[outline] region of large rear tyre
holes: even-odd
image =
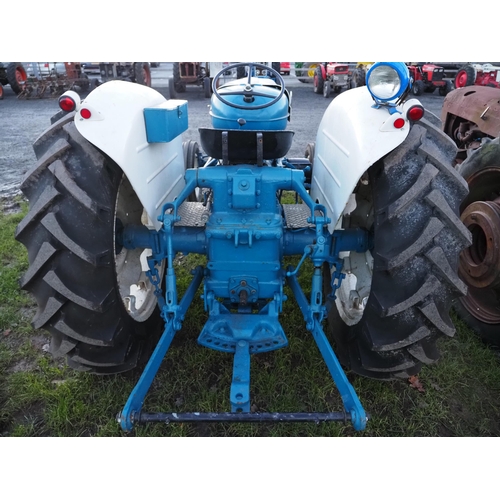
[[[27,74],[25,69],[23,65],[19,62],[12,62],[7,65],[6,73],[8,81],[12,89],[16,94],[20,94],[23,90],[22,85],[27,79]]]
[[[184,164],[186,169],[195,169],[199,167],[199,156],[200,150],[199,146],[197,142],[192,140],[187,141],[183,142],[183,148]],[[195,202],[202,201],[202,190],[198,188],[194,188],[196,189],[188,196],[187,201]]]
[[[180,73],[180,63],[176,62],[178,63],[173,63],[173,81],[174,85],[173,87],[176,93],[182,93],[186,91],[186,86],[184,82],[182,81]]]
[[[212,81],[210,77],[204,77],[203,82],[204,90],[204,94],[205,98],[210,98],[212,94]]]
[[[320,63],[314,62],[304,62],[300,68],[301,69],[296,69],[296,74],[300,82],[305,83],[309,83],[313,80],[316,68]]]
[[[133,62],[134,74],[134,79],[135,83],[141,84],[150,87],[152,86],[151,69],[149,62]]]
[[[169,96],[171,99],[177,99],[178,97],[177,93],[175,89],[175,85],[173,77],[168,80],[168,84]]]
[[[370,168],[355,190],[356,207],[347,209],[342,221],[343,228],[365,228],[373,233],[374,249],[363,254],[352,252],[345,258],[343,271],[346,275],[329,312],[328,323],[336,343],[340,361],[355,372],[364,376],[380,379],[406,378],[419,372],[423,364],[433,363],[439,356],[435,341],[442,336],[453,336],[455,330],[448,313],[456,296],[466,294],[466,286],[457,275],[458,257],[461,250],[470,244],[470,234],[458,217],[459,206],[467,193],[467,185],[451,166],[456,147],[440,130],[424,119],[413,126],[405,142]]]
[[[149,352],[161,332],[162,324],[153,289],[141,266],[141,250],[127,250],[119,246],[116,235],[121,227],[130,224],[147,223],[142,205],[119,167],[84,139],[75,128],[72,112],[53,124],[33,145],[38,162],[26,175],[21,187],[30,204],[29,212],[16,229],[16,238],[27,247],[30,266],[20,281],[22,288],[31,292],[37,300],[38,310],[33,320],[34,327],[46,329],[52,336],[50,350],[55,357],[67,356],[69,365],[80,370],[104,374],[121,372],[134,368]]]
[[[468,183],[470,191],[460,208],[462,220],[472,233],[472,245],[460,255],[459,275],[468,286],[468,294],[456,303],[455,308],[460,317],[484,340],[500,347],[500,137],[482,146],[458,166],[458,171]]]
[[[324,81],[321,69],[322,68],[318,66],[315,71],[314,76],[313,85],[313,89],[314,93],[318,94],[322,94],[323,92]]]
[[[366,85],[366,70],[362,67],[358,67],[353,70],[351,78],[349,84],[350,88],[355,88],[360,87]]]
[[[424,83],[420,80],[417,80],[413,83],[412,87],[412,91],[413,95],[418,96],[423,94],[425,87]]]
[[[452,84],[450,80],[445,80],[445,85],[440,87],[439,88],[439,95],[444,97],[445,96],[452,90]]]
[[[456,89],[461,88],[468,86],[474,85],[476,77],[476,73],[474,67],[470,65],[465,65],[459,69],[456,75],[454,84]]]

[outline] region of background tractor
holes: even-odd
[[[218,65],[214,67],[216,73],[221,67],[220,63],[198,62],[175,62],[173,65],[173,77],[169,81],[169,92],[170,98],[175,99],[181,93],[185,93],[187,85],[194,85],[203,87],[205,97],[210,99],[212,83],[211,72],[211,66]]]
[[[458,148],[455,164],[459,174],[466,180],[470,191],[460,208],[461,219],[471,232],[473,238],[471,247],[462,252],[459,263],[459,274],[468,287],[467,295],[460,298],[455,307],[461,318],[487,342],[500,346],[500,139],[500,88],[484,87],[475,85],[454,90],[445,98],[442,110],[442,118],[443,128],[447,135],[453,139]]]
[[[313,91],[318,94],[322,93],[324,97],[329,97],[332,91],[339,93],[343,90],[350,88],[349,65],[344,63],[336,63],[331,62],[327,63],[323,63],[316,67],[314,75]]]
[[[458,217],[460,204],[468,192],[467,184],[451,165],[457,149],[452,141],[426,118],[418,99],[408,99],[411,81],[404,63],[375,63],[368,72],[367,85],[341,94],[325,110],[314,144],[309,145],[303,158],[287,157],[295,133],[287,128],[291,118],[291,97],[278,70],[256,63],[236,63],[214,75],[210,110],[211,126],[199,129],[200,144],[181,138],[188,127],[187,101],[165,98],[155,90],[129,82],[110,81],[94,89],[83,101],[71,90],[58,99],[64,113],[33,144],[38,159],[20,186],[29,201],[29,212],[16,229],[16,238],[28,248],[29,268],[20,281],[23,288],[33,293],[39,306],[32,324],[51,333],[50,351],[76,369],[101,374],[125,372],[148,360],[118,419],[124,432],[144,422],[223,421],[346,421],[363,431],[368,417],[342,366],[360,375],[382,380],[407,379],[438,359],[437,339],[455,334],[448,312],[455,298],[467,292],[457,273],[458,254],[472,242],[470,234]],[[250,359],[296,342],[295,332],[284,332],[279,319],[285,302],[293,297],[304,320],[303,330],[312,335],[342,398],[342,411],[285,413],[251,411]],[[207,317],[197,344],[233,356],[233,374],[229,392],[229,412],[143,413],[144,400],[176,333],[182,336],[182,324],[194,299],[202,301]],[[178,296],[176,255],[191,254],[202,256],[182,296]],[[227,71],[247,68],[247,78],[217,84]],[[325,322],[335,342],[335,353],[323,327]],[[256,70],[266,71],[267,76],[255,77]]]
[[[9,63],[0,63],[0,85],[10,85],[15,94],[19,94],[22,90],[22,86],[27,79],[28,76],[25,68],[22,63],[18,62],[11,62]]]
[[[447,95],[453,88],[450,80],[445,79],[445,71],[443,67],[430,63],[409,63],[408,68],[413,79],[412,91],[414,95],[418,96],[425,92],[431,93],[438,89],[440,95],[443,96]]]
[[[458,71],[455,78],[455,87],[456,89],[474,85],[500,88],[500,66],[495,66],[492,64],[489,63],[485,64],[467,64],[461,67]]]

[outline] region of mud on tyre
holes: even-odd
[[[144,222],[143,208],[119,167],[82,137],[76,129],[72,113],[61,118],[36,140],[34,148],[38,162],[25,176],[21,188],[29,201],[30,207],[27,215],[17,227],[16,238],[28,248],[29,269],[20,280],[22,288],[31,292],[37,300],[38,309],[33,321],[34,327],[46,329],[52,336],[50,350],[55,357],[67,356],[69,365],[76,369],[105,374],[125,371],[132,368],[148,354],[161,332],[162,325],[155,298],[141,269],[138,252],[119,248],[114,237],[121,225]]]
[[[471,236],[458,217],[460,203],[468,192],[467,184],[451,166],[456,150],[455,145],[440,130],[424,119],[413,126],[407,139],[402,145],[372,166],[356,188],[356,208],[343,219],[343,227],[364,227],[372,232],[374,241],[373,250],[364,254],[351,252],[344,262],[345,279],[329,312],[329,328],[335,340],[340,361],[358,374],[379,379],[406,378],[417,373],[423,365],[435,362],[439,356],[435,341],[442,336],[453,336],[455,330],[448,313],[454,300],[468,291],[457,273],[459,252],[471,244]]]

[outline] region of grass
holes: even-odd
[[[347,374],[370,418],[365,432],[357,434],[351,428],[337,423],[311,424],[153,424],[136,427],[131,436],[421,436],[500,436],[500,366],[498,353],[481,342],[456,316],[452,317],[458,331],[454,338],[440,341],[441,361],[423,369],[419,375],[420,391],[406,381],[380,382]],[[28,265],[25,248],[13,239],[15,228],[26,212],[26,205],[20,200],[21,211],[13,214],[0,213],[0,434],[7,436],[123,436],[114,417],[122,408],[141,373],[139,369],[122,376],[100,377],[73,371],[60,360],[54,360],[46,350],[50,337],[42,331],[33,331],[30,322],[37,307],[31,296],[19,289],[18,280]],[[302,316],[290,290],[286,290],[289,299],[284,305],[282,324],[289,340],[289,348],[251,357],[251,398],[254,411],[336,411],[342,408],[340,397],[311,335],[305,328]],[[232,374],[232,356],[197,346],[196,340],[206,317],[201,300],[197,299],[190,309],[182,330],[178,332],[145,401],[144,411],[229,411],[229,390]],[[179,286],[181,293],[190,280],[189,269],[199,263],[200,257],[187,256],[180,267]],[[307,281],[307,267],[303,274]]]

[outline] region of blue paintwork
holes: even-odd
[[[172,101],[167,101],[156,107],[144,109],[144,115],[147,139],[148,143],[160,143],[169,142],[187,130],[188,126],[188,109],[186,101],[175,101],[175,106],[172,105]]]
[[[284,93],[277,103],[269,107],[253,110],[238,109],[231,107],[212,96],[210,115],[211,115],[213,128],[227,130],[285,130],[289,119],[289,98],[288,93]],[[273,99],[279,95],[280,89],[272,79],[266,77],[253,79],[253,82],[257,82],[253,87],[256,92],[264,93],[270,97],[256,96],[254,101],[250,105],[259,106]],[[245,80],[236,80],[217,89],[225,99],[236,104],[244,105],[243,95],[231,95],[231,92],[242,92],[245,86]]]
[[[382,104],[390,106],[394,106],[396,101],[406,92],[409,90],[411,81],[409,71],[405,63],[401,62],[377,62],[371,66],[366,75],[366,84],[369,91],[376,103]],[[369,84],[369,79],[374,70],[382,66],[388,66],[395,70],[400,79],[400,89],[390,97],[383,99],[373,94]]]
[[[145,397],[151,385],[175,334],[180,328],[180,324],[176,317],[172,317],[167,321],[163,334],[145,368],[138,382],[131,393],[119,417],[119,421],[121,426],[124,431],[128,432],[132,430],[134,425],[134,420],[141,411]],[[184,315],[192,301],[203,276],[203,272],[202,268],[197,268],[194,277],[182,299],[178,311],[178,315],[182,317]]]
[[[183,318],[199,283],[203,281],[203,299],[209,317],[199,336],[198,344],[220,351],[234,354],[233,375],[229,398],[232,412],[250,412],[250,355],[286,347],[288,341],[279,321],[279,315],[286,297],[282,288],[287,278],[302,311],[307,327],[313,335],[344,401],[345,410],[350,417],[356,430],[363,430],[366,424],[366,414],[327,341],[321,326],[326,313],[321,268],[325,261],[336,268],[333,281],[339,284],[342,278],[340,252],[348,250],[363,252],[371,246],[370,236],[362,230],[338,230],[331,235],[326,231],[327,217],[325,207],[315,204],[304,187],[304,172],[297,169],[240,165],[227,167],[217,166],[186,171],[187,186],[176,201],[164,205],[160,232],[142,227],[126,227],[119,242],[128,248],[147,247],[153,250],[150,267],[163,259],[167,260],[166,293],[159,301],[166,324],[165,332],[120,417],[122,429],[128,431],[134,426],[134,415],[139,415],[146,394],[176,331],[181,328]],[[214,194],[212,212],[204,228],[176,227],[180,205],[195,186],[213,189]],[[207,254],[207,264],[203,272],[198,270],[191,286],[178,305],[173,260],[177,251]],[[312,225],[299,230],[285,229],[281,206],[276,194],[280,189],[296,191],[313,214],[307,221]],[[309,258],[315,267],[309,302],[305,297],[296,279],[301,263]],[[299,254],[303,256],[296,269],[283,269],[283,256]]]
[[[203,300],[208,319],[197,339],[200,345],[234,355],[233,375],[229,396],[231,412],[250,413],[250,355],[286,347],[289,343],[278,319],[285,301],[284,285],[288,281],[304,317],[307,329],[311,331],[343,400],[344,408],[356,430],[364,430],[368,418],[353,388],[347,379],[325,335],[321,325],[326,313],[322,268],[326,262],[332,269],[332,297],[343,279],[341,251],[366,252],[373,243],[365,230],[338,230],[330,234],[327,229],[330,219],[324,206],[314,202],[307,190],[304,171],[285,159],[281,164],[267,162],[262,166],[247,164],[221,166],[212,161],[203,168],[187,170],[185,176],[186,186],[174,202],[165,203],[158,219],[163,226],[157,231],[142,227],[127,227],[117,236],[117,245],[129,248],[151,248],[148,274],[153,284],[165,325],[165,330],[138,383],[132,392],[119,418],[123,431],[130,431],[139,419],[145,397],[176,332],[181,329],[185,315],[199,285],[203,285]],[[288,97],[285,93],[281,99],[271,107],[246,112],[212,100],[212,113],[215,127],[229,128],[242,127],[236,121],[244,115],[246,124],[257,116],[256,128],[267,130],[283,130],[288,119]],[[178,224],[181,205],[195,188],[210,189],[213,193],[210,215],[203,227],[184,227]],[[192,282],[182,299],[178,302],[174,258],[177,252],[205,254],[207,258],[206,268],[197,268]],[[295,192],[309,210],[310,216],[301,228],[288,229],[277,194],[283,190]],[[151,129],[161,136],[174,118],[145,110],[146,121]],[[301,266],[308,259],[314,267],[309,300],[298,284],[297,276]],[[166,260],[165,293],[161,291],[159,276],[155,264]],[[286,255],[302,255],[296,268],[285,269],[283,262]],[[272,83],[265,91],[279,92]],[[242,97],[226,95],[228,99]]]

